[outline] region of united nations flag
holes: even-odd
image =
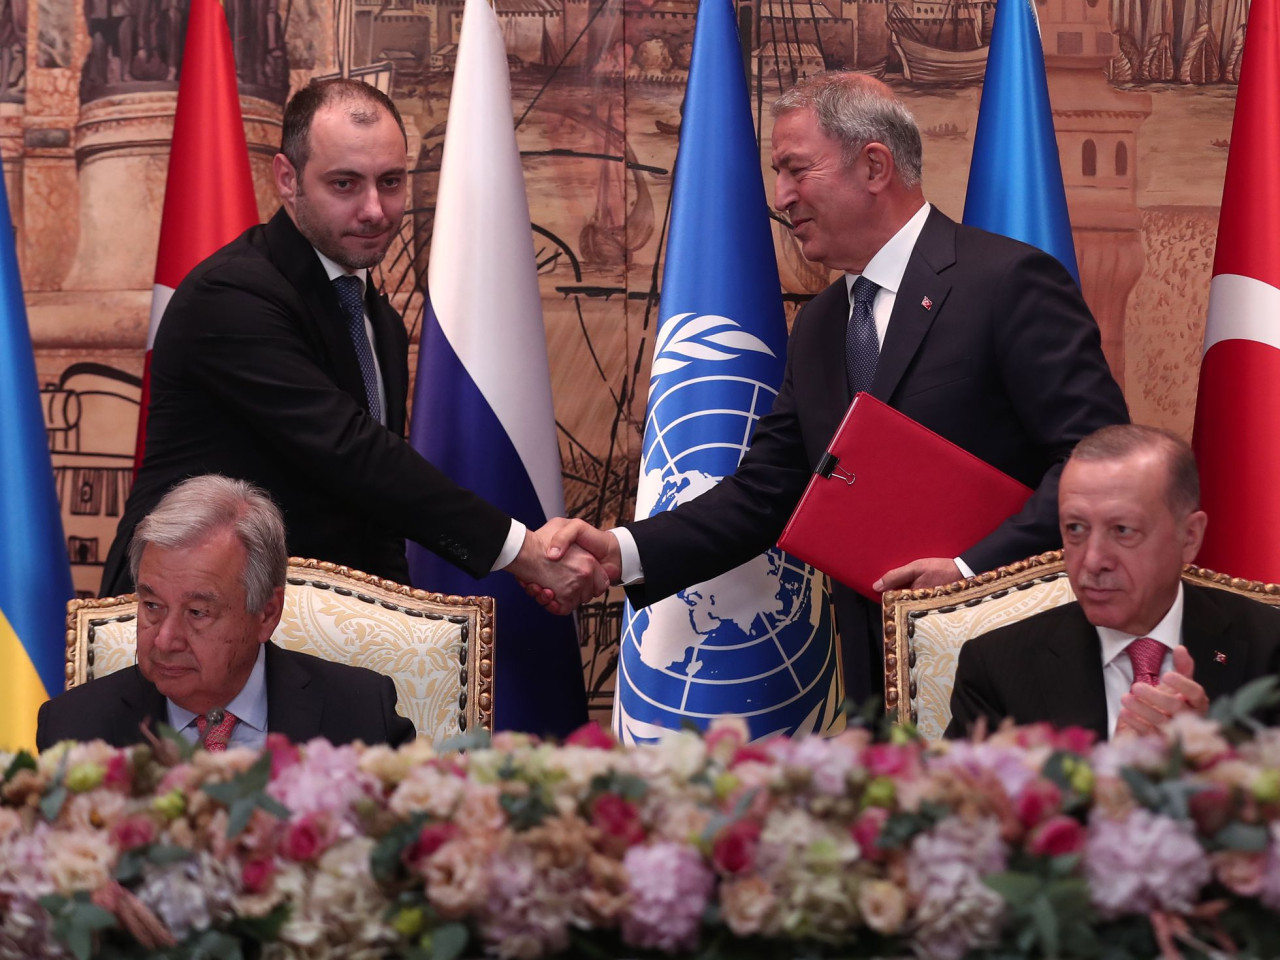
[[[645,427],[636,517],[645,518],[695,497],[735,470],[759,419],[769,411],[783,376],[787,331],[754,130],[731,0],[705,0],[700,4],[675,172],[671,217]],[[718,716],[744,717],[754,738],[776,733],[830,732],[842,726],[843,689],[830,609],[822,576],[776,548],[729,572],[638,611],[627,605],[622,636],[614,717],[615,732],[624,743],[644,742],[690,723],[702,728]]]

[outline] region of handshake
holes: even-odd
[[[621,554],[616,536],[578,519],[554,518],[537,531],[528,530],[519,554],[505,569],[519,581],[528,594],[553,613],[568,614],[584,602],[604,594],[611,583],[621,580]]]

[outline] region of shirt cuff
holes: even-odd
[[[969,566],[962,558],[958,557],[953,559],[963,578],[971,578],[975,576],[975,572]]]
[[[495,572],[503,569],[515,560],[523,544],[527,530],[526,526],[518,520],[512,519],[510,529],[503,546],[490,572]]]
[[[644,576],[637,546],[631,533],[626,527],[616,527],[607,532],[614,535],[618,543],[621,561],[621,584],[629,585],[642,581]]]

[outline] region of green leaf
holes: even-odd
[[[1235,693],[1228,696],[1216,698],[1210,708],[1209,717],[1224,725],[1240,723],[1250,718],[1261,709],[1272,707],[1280,704],[1280,679],[1273,675],[1268,675],[1251,681],[1238,689]]]
[[[79,960],[88,960],[92,952],[93,935],[96,931],[115,927],[117,923],[114,915],[90,901],[88,892],[81,891],[73,899],[54,894],[41,897],[39,902],[53,919],[53,935],[64,943]]]
[[[6,782],[22,770],[28,770],[35,771],[39,769],[35,758],[32,754],[25,750],[21,750],[15,755],[6,769],[2,781]]]
[[[1155,812],[1163,812],[1163,797],[1161,791],[1142,773],[1132,768],[1126,767],[1120,771],[1122,778],[1128,786],[1136,801],[1141,805]]]
[[[143,871],[143,865],[145,861],[145,854],[141,848],[127,851],[121,855],[114,873],[115,879],[121,883],[127,884],[141,878]]]
[[[1267,849],[1269,837],[1268,827],[1257,824],[1249,824],[1237,821],[1229,824],[1217,833],[1212,840],[1225,849],[1249,852],[1261,852]]]
[[[983,877],[985,884],[1003,897],[1005,901],[1013,907],[1023,907],[1040,892],[1042,885],[1040,878],[1024,873],[1007,871]]]
[[[238,938],[218,930],[205,930],[188,941],[190,951],[189,960],[245,960]]]
[[[1054,958],[1059,956],[1060,948],[1059,925],[1058,918],[1050,902],[1044,895],[1036,897],[1030,904],[1029,914],[1045,954],[1049,957]]]
[[[231,929],[256,942],[264,944],[273,942],[279,938],[280,931],[288,920],[292,909],[290,903],[281,903],[270,912],[261,917],[247,916],[238,916],[231,925]]]
[[[448,923],[433,931],[431,938],[431,960],[454,960],[462,954],[470,938],[469,932],[466,926],[460,923]]]
[[[189,761],[199,747],[193,742],[187,740],[179,730],[166,723],[161,722],[156,725],[156,733],[158,738],[163,741],[167,741],[177,748],[178,757],[181,762]]]
[[[68,797],[68,790],[60,782],[41,798],[40,807],[42,815],[49,821],[53,821],[57,819]]]
[[[371,854],[371,871],[376,879],[381,882],[389,882],[399,875],[401,868],[401,858],[405,850],[415,841],[429,817],[424,813],[416,813],[408,821],[392,827],[376,844]]]

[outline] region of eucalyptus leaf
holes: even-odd
[[[461,955],[467,945],[470,938],[469,932],[466,926],[460,923],[448,923],[433,931],[431,939],[431,960],[454,960]]]
[[[482,728],[478,728],[447,738],[435,747],[436,751],[440,755],[453,752],[464,752],[487,749],[491,746],[492,738],[490,732]]]
[[[1059,957],[1060,953],[1059,919],[1052,905],[1043,894],[1034,898],[1030,904],[1029,914],[1046,957],[1054,958]]]
[[[1026,906],[1040,891],[1043,885],[1041,879],[1029,874],[1010,871],[985,876],[983,880],[986,885],[1002,896],[1007,903],[1016,908]]]
[[[34,771],[38,770],[38,766],[34,756],[26,750],[21,750],[14,756],[6,769],[2,779],[6,782],[23,769]]]
[[[1249,852],[1261,852],[1267,850],[1269,838],[1268,828],[1260,824],[1249,824],[1241,822],[1232,822],[1217,833],[1213,838],[1215,842],[1225,849]]]

